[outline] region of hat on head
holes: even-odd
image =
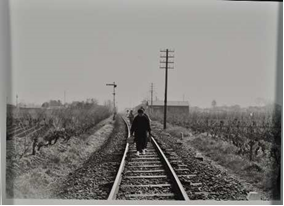
[[[138,113],[143,113],[143,110],[142,109],[138,109]]]

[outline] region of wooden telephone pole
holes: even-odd
[[[151,103],[150,101],[151,104],[151,108],[153,105],[153,83],[151,83],[151,91],[150,89],[151,95]]]
[[[153,94],[154,90],[153,83],[151,83],[151,87],[150,91],[151,95],[150,104],[150,111],[151,115],[152,113],[153,107],[152,109],[153,105]]]
[[[173,61],[169,61],[170,58],[174,58],[174,56],[173,55],[169,55],[169,53],[173,53],[175,51],[167,49],[165,50],[160,50],[160,51],[162,54],[165,53],[165,55],[161,55],[160,58],[165,60],[160,61],[160,63],[165,64],[164,66],[160,66],[160,69],[165,69],[165,90],[164,107],[164,129],[166,129],[167,112],[167,93],[168,77],[168,69],[173,69],[173,66],[169,66],[169,64],[173,64],[174,63]]]

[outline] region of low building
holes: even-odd
[[[167,111],[168,113],[183,114],[188,114],[189,112],[189,102],[187,101],[167,101]],[[159,112],[163,113],[164,111],[164,101],[153,101],[152,106],[150,102],[149,104],[149,108],[150,108],[152,112]]]

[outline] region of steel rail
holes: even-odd
[[[129,144],[127,141],[124,153],[121,161],[120,166],[118,171],[114,182],[110,193],[108,197],[108,200],[115,200],[119,189],[120,184],[122,177],[122,173],[124,169],[125,165],[126,158],[129,148]],[[128,131],[127,138],[127,139],[130,138],[130,129],[126,119],[122,117],[127,127],[127,133]]]
[[[190,200],[187,195],[174,170],[170,164],[169,161],[153,137],[151,137],[152,142],[162,164],[164,165],[167,175],[158,176],[160,177],[165,176],[166,178],[168,174],[168,176],[171,180],[171,184],[175,192],[175,197],[179,200],[188,201]],[[116,177],[109,195],[107,200],[115,200],[117,197],[118,192],[120,188],[120,184],[122,179],[122,174],[124,170],[126,163],[126,159],[129,149],[129,144],[127,141],[124,153],[119,167]],[[126,138],[130,138],[130,129],[126,119],[122,117],[127,127],[128,133]],[[146,176],[143,178],[157,178],[157,176]],[[132,176],[129,178],[141,178],[141,176]],[[141,195],[144,196],[146,195]]]
[[[172,181],[173,187],[176,193],[178,200],[183,200],[188,201],[190,200],[187,195],[187,194],[184,189],[179,179],[171,165],[161,149],[153,137],[152,135],[151,138],[151,139],[154,146],[157,150],[158,153],[161,158],[163,164],[164,164],[166,171],[170,177]]]

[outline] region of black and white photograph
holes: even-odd
[[[0,0],[0,25],[1,107],[1,182],[3,203],[10,204],[191,204],[282,204],[282,116],[283,94],[283,4],[277,1],[165,0]]]

